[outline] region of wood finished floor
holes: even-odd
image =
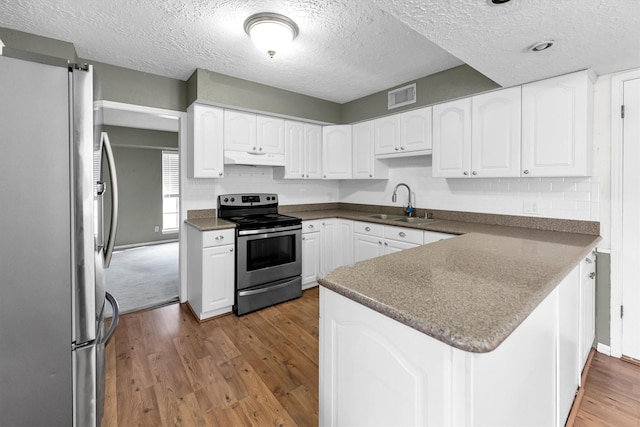
[[[318,426],[318,287],[303,292],[302,298],[239,317],[231,315],[199,323],[185,305],[177,304],[153,310],[132,313],[122,316],[115,334],[106,349],[106,390],[104,427],[121,426]]]
[[[124,315],[106,351],[106,392],[103,427],[163,426],[318,426],[318,287],[304,292],[302,298],[262,310],[242,317],[226,316],[202,323],[197,322],[186,306],[177,304],[157,309]],[[588,373],[584,394],[573,426],[578,427],[613,426],[617,427],[640,426],[640,366],[596,353]]]

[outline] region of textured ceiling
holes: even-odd
[[[320,98],[342,103],[465,63],[502,85],[508,86],[586,68],[603,73],[640,66],[640,0],[515,0],[502,6],[491,6],[487,0],[244,0],[0,0],[0,26],[74,43],[79,57],[184,80],[198,67]],[[244,19],[261,11],[281,13],[293,19],[300,27],[300,34],[288,51],[277,53],[273,59],[255,49],[243,28]],[[554,39],[557,43],[552,50],[534,54],[526,51],[527,46],[543,39]]]

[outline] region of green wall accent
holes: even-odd
[[[75,62],[77,57],[74,45],[71,43],[10,29],[0,27],[0,40],[8,47],[25,51],[66,59],[71,62]]]
[[[610,305],[611,301],[611,279],[610,254],[598,252],[596,262],[596,342],[610,346],[610,325],[611,309]]]
[[[468,65],[463,65],[411,81],[383,91],[343,104],[341,118],[342,123],[353,123],[374,118],[397,113],[406,110],[467,96],[501,87]],[[416,103],[388,110],[388,90],[405,86],[416,82]]]
[[[108,132],[113,148],[119,187],[119,220],[115,246],[127,245],[165,240],[178,239],[178,234],[162,234],[162,232],[154,232],[154,226],[162,226],[162,148],[173,148],[177,150],[178,144],[178,133],[108,126],[103,129]],[[105,197],[105,213],[107,222],[110,209],[110,199]],[[107,180],[107,189],[111,188],[109,180]]]
[[[340,123],[341,108],[340,104],[245,80],[202,69],[197,69],[188,81],[188,105],[196,101],[210,102],[217,105],[266,112],[303,119],[328,123]]]
[[[102,88],[102,94],[101,99],[112,101],[179,111],[186,111],[187,103],[187,85],[185,81],[170,78],[125,68],[84,59],[79,61],[93,64]]]

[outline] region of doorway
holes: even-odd
[[[120,216],[116,246],[110,269],[106,271],[107,288],[120,301],[122,313],[159,306],[186,299],[185,281],[182,276],[184,259],[180,236],[183,220],[182,210],[174,208],[180,205],[180,167],[179,152],[186,139],[186,113],[107,101],[101,101],[96,104],[103,109],[105,130],[111,133],[110,139],[114,150],[120,190]]]
[[[612,257],[611,348],[612,355],[618,357],[624,356],[640,361],[640,185],[640,170],[638,166],[640,162],[640,70],[616,75],[612,80]]]

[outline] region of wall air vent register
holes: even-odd
[[[411,104],[416,102],[416,83],[389,91],[388,94],[388,109],[391,109],[406,105]]]

